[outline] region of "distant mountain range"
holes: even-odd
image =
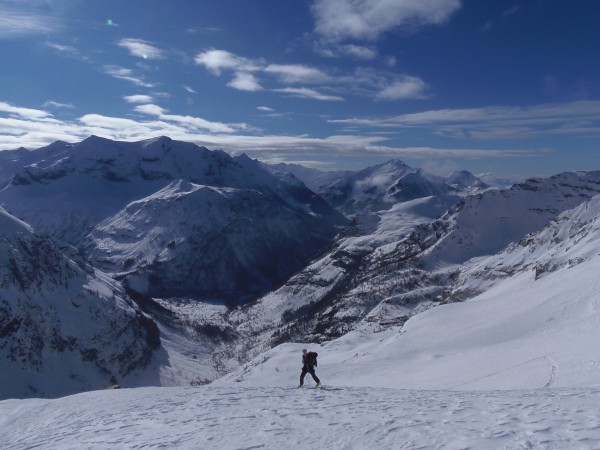
[[[0,152],[0,257],[4,262],[0,270],[0,381],[6,385],[0,396],[56,395],[104,386],[109,383],[150,384],[204,383],[235,369],[266,349],[289,341],[324,342],[356,330],[374,332],[402,326],[410,317],[444,303],[465,300],[493,285],[495,281],[523,270],[535,270],[537,276],[592,256],[569,253],[571,246],[595,231],[596,216],[580,208],[600,193],[600,172],[569,172],[546,178],[530,179],[506,189],[492,188],[469,172],[461,171],[440,177],[396,160],[357,171],[326,172],[295,165],[267,165],[243,155],[237,157],[164,137],[138,142],[118,142],[93,136],[77,144],[58,142],[37,150]],[[554,245],[570,257],[558,257]]]

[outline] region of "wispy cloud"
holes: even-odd
[[[128,50],[131,55],[141,58],[146,59],[165,59],[166,56],[164,51],[156,46],[151,42],[139,39],[122,39],[116,44]]]
[[[421,79],[417,77],[405,75],[394,81],[379,92],[376,96],[376,100],[394,100],[417,99],[422,99],[426,98],[430,95],[431,87]]]
[[[519,5],[515,5],[510,8],[502,12],[503,17],[507,17],[514,14],[518,12],[521,8]]]
[[[313,89],[307,88],[299,88],[285,87],[287,88],[273,89],[273,91],[291,95],[292,96],[301,98],[318,100],[323,101],[344,101],[344,98],[337,96],[324,94],[320,92]]]
[[[185,129],[190,133],[198,132],[198,130],[205,130],[215,133],[232,133],[249,127],[245,124],[228,124],[210,121],[199,117],[168,114],[166,110],[157,105],[151,104],[145,105],[139,105],[135,107],[135,111],[148,115],[156,117],[172,125],[176,125]]]
[[[342,45],[338,47],[339,51],[343,54],[350,56],[356,59],[363,60],[374,60],[377,56],[377,50],[372,47],[362,46],[357,45],[353,44],[348,44],[346,45]]]
[[[546,104],[523,107],[514,107],[492,106],[483,108],[434,110],[417,113],[374,118],[331,119],[331,123],[377,128],[421,128],[428,129],[439,135],[456,138],[499,139],[510,138],[526,138],[544,135],[565,135],[600,136],[600,101],[576,101],[578,102]]]
[[[274,64],[270,64],[264,68],[264,72],[274,75],[283,83],[287,84],[302,83],[320,83],[330,81],[330,77],[326,73],[319,69],[303,65],[298,65],[292,64],[288,65]]]
[[[276,111],[272,108],[264,106],[258,106],[256,109],[260,111],[267,112],[273,112]]]
[[[461,5],[461,0],[431,0],[425,1],[393,0],[315,0],[312,7],[312,12],[315,19],[315,32],[327,40],[337,42],[347,40],[361,40],[374,41],[383,33],[397,27],[412,29],[431,24],[438,25],[444,23]]]
[[[187,91],[189,93],[193,94],[197,94],[197,91],[192,88],[189,86],[184,84],[183,86],[182,84],[183,89]]]
[[[136,76],[132,70],[130,69],[114,65],[107,65],[103,67],[105,73],[115,78],[125,80],[131,82],[136,85],[142,87],[150,88],[155,86],[155,84],[147,82],[141,77]]]
[[[208,27],[192,27],[185,29],[186,33],[191,34],[197,34],[214,33],[218,33],[222,32],[222,29],[217,27],[212,27],[206,26]]]
[[[62,103],[50,100],[47,100],[42,106],[46,108],[55,108],[70,109],[74,108],[74,105],[70,103]]]
[[[0,39],[11,39],[24,37],[34,35],[58,32],[62,30],[62,23],[56,18],[51,16],[33,13],[22,8],[17,8],[14,3],[13,6],[0,4]]]
[[[73,46],[61,44],[54,42],[49,41],[45,43],[46,46],[51,48],[56,51],[63,56],[86,62],[91,62],[91,58],[83,54],[80,50]]]
[[[332,156],[375,156],[397,158],[467,158],[471,159],[543,156],[546,150],[482,149],[415,147],[397,147],[386,145],[389,137],[374,135],[334,135],[322,138],[308,136],[252,134],[253,130],[245,124],[230,124],[210,121],[199,117],[170,114],[163,108],[155,104],[137,105],[134,110],[143,115],[143,119],[113,117],[96,114],[86,114],[74,120],[57,120],[46,111],[20,107],[0,102],[0,149],[10,149],[19,147],[38,148],[60,139],[69,142],[80,141],[92,134],[112,139],[134,141],[167,134],[174,139],[192,142],[212,148],[221,148],[233,153],[249,153],[256,157],[285,160],[297,159],[299,155],[314,156],[326,154]]]
[[[216,77],[227,71],[233,72],[234,77],[226,86],[245,91],[258,91],[263,89],[290,95],[301,98],[308,98],[326,101],[343,101],[342,95],[358,95],[370,97],[375,100],[399,100],[428,98],[431,94],[432,89],[426,82],[418,77],[407,75],[400,76],[390,71],[377,71],[373,69],[358,68],[353,73],[347,74],[336,73],[332,74],[318,68],[300,64],[281,64],[269,63],[262,59],[249,59],[224,50],[211,49],[198,54],[195,59],[196,64],[203,66]],[[259,80],[259,75],[269,76],[282,86],[270,89]],[[346,47],[357,53],[370,51],[368,47],[353,46]],[[318,85],[313,88],[289,86],[298,84]],[[338,95],[322,94],[322,90],[335,90]],[[395,63],[393,56],[387,63]]]

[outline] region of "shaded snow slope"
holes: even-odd
[[[93,261],[100,267],[112,273],[123,272],[128,284],[138,291],[159,297],[185,295],[209,300],[216,299],[237,303],[267,291],[297,270],[332,238],[337,229],[319,222],[319,218],[299,213],[297,209],[273,197],[255,190],[198,185],[178,179],[150,196],[131,203],[124,209],[95,228],[90,236],[89,252]]]
[[[0,209],[0,398],[28,396],[58,396],[89,389],[98,389],[139,375],[149,364],[160,341],[156,325],[142,314],[131,300],[114,281],[104,274],[88,266],[80,266],[62,254],[50,240],[33,232],[32,228]]]
[[[423,448],[462,449],[467,448],[505,449],[598,448],[600,441],[598,404],[600,389],[563,389],[534,391],[474,392],[415,391],[372,388],[288,389],[270,387],[249,389],[235,386],[217,388],[212,386],[197,388],[155,388],[87,393],[55,400],[12,400],[0,402],[0,439],[7,450],[27,448],[83,448],[106,449],[142,448],[215,449],[286,448],[309,449],[378,449]]]

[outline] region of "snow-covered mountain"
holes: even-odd
[[[447,177],[440,177],[427,172],[422,169],[413,169],[400,160],[391,160],[385,163],[363,169],[359,171],[334,171],[330,172],[304,168],[302,166],[281,164],[266,167],[277,175],[288,173],[292,174],[315,192],[321,195],[334,206],[344,213],[353,215],[389,209],[397,203],[435,195],[444,195],[448,194],[465,195],[485,190],[489,187],[482,181],[467,171],[454,172]]]
[[[297,342],[282,344],[266,352],[209,386],[131,389],[85,393],[54,400],[5,400],[0,402],[0,438],[7,449],[38,447],[48,448],[89,446],[96,448],[134,447],[231,448],[251,447],[278,448],[291,445],[301,448],[488,448],[595,449],[600,445],[598,372],[600,328],[600,282],[598,275],[600,236],[597,230],[600,214],[599,196],[560,217],[556,223],[527,238],[524,248],[530,245],[537,258],[563,260],[563,249],[584,260],[577,264],[558,265],[556,269],[536,278],[533,267],[500,277],[491,289],[467,301],[442,305],[410,318],[404,325],[376,333],[367,330],[355,331],[326,343]],[[314,390],[309,379],[304,389],[297,389],[302,347],[319,352],[317,372],[324,386]],[[554,230],[563,247],[553,255],[551,241]],[[514,251],[496,255],[497,263]]]
[[[130,203],[126,208],[97,226],[90,235],[89,253],[92,261],[99,267],[112,273],[123,272],[119,276],[137,291],[157,297],[172,296],[186,296],[209,300],[224,300],[233,304],[243,303],[245,299],[267,292],[302,266],[331,239],[336,230],[333,224],[322,223],[323,218],[301,213],[276,197],[251,189],[241,189],[200,185],[178,179],[150,196]]]
[[[531,179],[504,190],[492,190],[467,171],[440,178],[395,161],[354,173],[340,172],[319,178],[319,173],[284,166],[268,167],[244,155],[237,157],[162,138],[130,144],[91,138],[77,145],[58,143],[45,149],[43,158],[35,159],[35,151],[24,154],[29,159],[0,193],[0,202],[40,225],[45,232],[76,245],[93,264],[119,281],[144,312],[154,318],[163,340],[164,358],[147,369],[161,385],[202,384],[237,368],[248,359],[276,345],[292,341],[328,342],[350,333],[388,333],[427,310],[458,299],[463,300],[497,286],[485,276],[496,263],[482,261],[548,224],[564,211],[574,208],[600,193],[600,172],[571,172],[544,179]],[[323,198],[306,187],[309,183],[338,199],[337,207],[353,214],[350,223]],[[543,259],[522,264],[529,271],[533,263],[540,277],[556,267]],[[593,228],[584,228],[578,235],[593,234]],[[529,253],[518,256],[525,261]]]
[[[0,208],[0,398],[28,396],[60,396],[91,389],[101,389],[140,376],[150,363],[161,342],[156,324],[142,313],[117,283],[106,275],[82,263],[78,264],[66,256],[48,239],[34,232],[32,228]]]
[[[259,163],[244,156],[233,158],[221,151],[214,151],[164,137],[138,142],[118,142],[93,136],[78,144],[58,143],[25,155],[28,163],[14,175],[10,184],[0,191],[0,202],[12,213],[52,237],[86,249],[98,264],[112,272],[126,272],[143,292],[169,296],[202,294],[211,299],[231,300],[238,303],[272,287],[303,266],[314,253],[329,242],[346,222],[344,217],[297,180],[284,181],[268,173]],[[41,158],[31,163],[38,151]]]
[[[0,202],[13,214],[25,220],[37,229],[65,242],[80,243],[95,225],[115,214],[131,202],[153,194],[171,182],[180,179],[202,185],[256,190],[275,197],[300,211],[318,216],[331,215],[334,222],[342,220],[318,196],[302,186],[291,186],[272,176],[260,167],[259,163],[240,158],[234,159],[222,151],[211,151],[203,147],[162,137],[138,142],[119,142],[93,136],[77,144],[56,143],[51,146],[27,153],[23,166],[13,177],[12,182],[0,192]],[[327,224],[329,217],[322,217]]]
[[[455,196],[436,196],[395,205],[390,211],[375,216],[379,220],[365,236],[360,232],[340,239],[332,251],[293,277],[281,288],[267,295],[247,311],[251,320],[241,326],[241,332],[261,334],[266,346],[292,340],[325,341],[342,335],[353,329],[383,329],[402,324],[412,316],[446,301],[459,273],[460,265],[475,257],[495,254],[511,243],[520,241],[526,234],[538,230],[561,213],[600,193],[600,172],[571,172],[557,175],[547,179],[532,179],[504,191],[494,190],[463,198]]]

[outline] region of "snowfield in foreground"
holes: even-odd
[[[3,449],[44,448],[60,449],[113,448],[266,449],[298,448],[305,449],[377,449],[442,448],[455,449],[534,448],[539,449],[596,448],[600,447],[600,389],[567,389],[520,391],[463,392],[353,388],[298,389],[277,387],[243,388],[238,387],[144,388],[105,392],[91,392],[53,400],[8,400],[0,403],[0,441]]]

